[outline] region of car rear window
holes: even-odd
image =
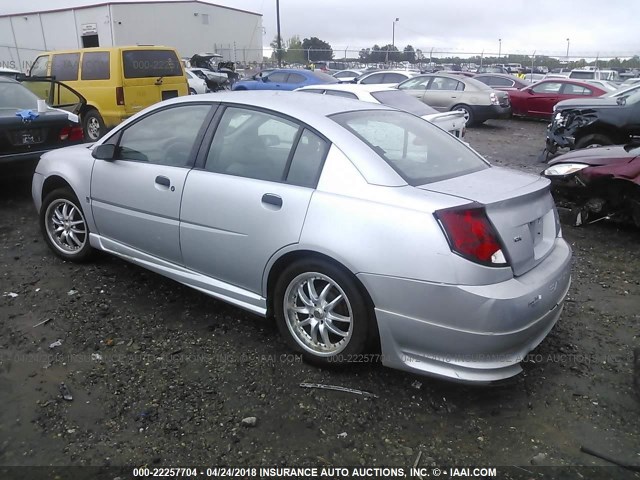
[[[438,113],[436,110],[402,91],[396,90],[371,92],[371,95],[382,104],[403,110],[418,116],[428,115]]]
[[[595,72],[592,71],[576,72],[575,71],[570,73],[569,78],[578,79],[594,79],[595,77]]]
[[[0,114],[15,117],[15,111],[25,109],[36,109],[38,97],[29,90],[18,83],[14,82],[10,82],[0,81]]]
[[[129,50],[123,52],[123,58],[124,74],[125,78],[167,77],[170,76],[183,76],[179,60],[175,52],[171,50]]]
[[[490,167],[482,158],[462,143],[454,139],[450,134],[419,118],[406,112],[378,110],[361,110],[331,115],[332,119],[348,130],[365,143],[397,172],[408,184],[416,186],[460,176],[485,169]]]
[[[311,74],[324,83],[339,83],[339,81],[334,77],[325,73],[321,72],[320,72],[316,70],[316,71],[311,72]]]

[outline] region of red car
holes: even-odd
[[[517,90],[509,91],[513,116],[514,115],[550,119],[555,105],[555,104],[562,100],[576,98],[582,98],[586,96],[595,97],[603,95],[606,91],[594,85],[569,79],[552,78],[538,82],[530,86]]]

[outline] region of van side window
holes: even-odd
[[[82,60],[81,80],[106,80],[110,78],[110,52],[84,52]]]
[[[80,55],[79,53],[70,53],[68,54],[54,54],[52,57],[52,63],[51,74],[57,81],[74,81],[78,80],[79,59]]]
[[[48,70],[49,58],[48,54],[37,58],[32,65],[30,72],[30,76],[47,76]]]

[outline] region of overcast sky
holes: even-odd
[[[466,0],[430,2],[423,0],[280,0],[282,37],[286,39],[297,34],[300,38],[316,36],[330,43],[334,49],[336,58],[341,58],[346,48],[353,50],[391,43],[393,20],[399,18],[395,28],[395,45],[402,50],[408,43],[427,54],[433,48],[435,52],[448,52],[497,54],[501,37],[501,53],[534,53],[565,57],[568,37],[570,57],[590,57],[629,56],[640,53],[640,36],[637,31],[640,18],[640,1],[636,0],[506,0]],[[264,35],[263,44],[267,49],[276,32],[276,0],[216,0],[209,2],[248,10],[263,14]],[[101,1],[73,0],[0,0],[0,14],[92,4]]]

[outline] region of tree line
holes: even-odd
[[[640,59],[638,55],[625,59],[615,58],[606,60],[588,61],[584,59],[572,59],[568,62],[563,58],[538,55],[534,57],[527,55],[506,54],[499,57],[475,55],[467,57],[453,56],[443,57],[439,52],[437,58],[431,58],[429,52],[425,52],[410,45],[405,46],[403,50],[399,50],[396,46],[389,44],[381,46],[374,45],[370,48],[364,48],[359,51],[357,56],[347,56],[346,50],[342,59],[349,62],[374,63],[397,63],[405,61],[412,64],[430,62],[441,64],[470,64],[483,65],[513,63],[519,63],[524,67],[538,66],[576,68],[592,65],[596,65],[601,68],[640,68]],[[332,60],[335,53],[331,45],[327,42],[315,37],[301,39],[297,34],[286,40],[281,40],[281,55],[284,62],[290,64],[302,64]],[[270,44],[273,50],[271,60],[277,60],[277,36]]]

